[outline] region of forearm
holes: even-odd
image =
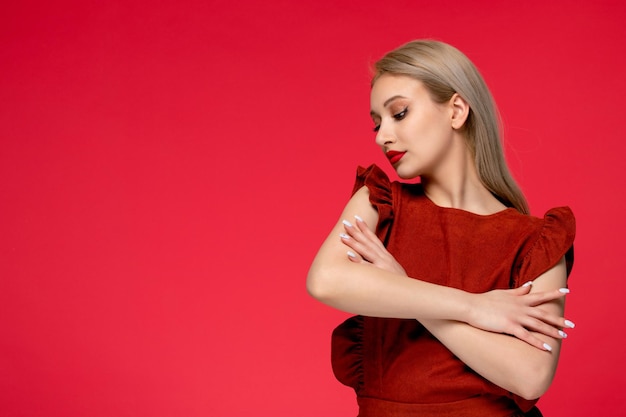
[[[560,340],[535,332],[528,332],[540,341],[539,346],[509,335],[482,330],[466,323],[471,316],[470,311],[475,305],[477,295],[412,279],[364,265],[353,265],[328,272],[331,292],[313,294],[320,300],[336,308],[353,313],[377,317],[416,318],[451,351],[472,369],[491,382],[526,399],[535,399],[542,395],[550,385],[556,370],[560,349]],[[562,305],[560,301],[544,304],[543,309],[562,312]],[[551,347],[551,351],[537,349],[545,342]]]
[[[518,338],[479,329],[466,323],[469,317],[476,295],[447,287],[435,285],[364,265],[349,263],[323,271],[313,266],[310,275],[317,275],[313,281],[319,285],[317,292],[309,289],[317,299],[336,308],[356,314],[379,317],[406,318],[416,318],[451,351],[472,369],[491,382],[526,399],[535,399],[542,395],[551,383],[555,372],[560,350],[560,340],[542,334],[531,332],[533,336],[550,345],[551,351],[541,350]],[[543,305],[546,310],[554,309],[562,312],[560,301]]]
[[[346,260],[340,259],[330,262],[326,259],[324,265],[314,263],[309,273],[307,284],[309,292],[317,299],[335,308],[355,314],[380,317],[423,319],[438,319],[461,320],[468,315],[470,294],[463,291],[418,280],[365,265],[352,263]]]
[[[552,346],[552,351],[540,350],[514,337],[507,335],[485,331],[471,326],[463,322],[427,319],[419,321],[455,355],[476,372],[493,383],[526,399],[535,399],[541,396],[549,387],[555,373],[561,346],[560,340],[550,338],[544,335],[534,334]]]
[[[499,333],[485,331],[462,322],[425,319],[420,322],[451,351],[472,369],[490,381],[526,399],[535,399],[542,395],[549,387],[555,374],[560,352],[562,337],[566,336],[564,332],[553,328],[538,333],[527,331],[533,321],[527,323],[526,328],[519,328],[514,337]],[[561,259],[558,264],[534,280],[531,293],[553,290],[566,285],[566,273],[565,260]],[[564,299],[558,298],[540,304],[534,311],[541,313],[538,317],[549,315],[562,316],[564,311]],[[544,349],[538,349],[524,342],[525,333],[544,345]],[[563,319],[558,327],[572,328],[574,324]]]

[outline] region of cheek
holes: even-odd
[[[421,133],[428,142],[434,146],[441,146],[447,143],[451,140],[454,131],[451,126],[448,122],[434,116],[431,122],[423,126]]]

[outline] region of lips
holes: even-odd
[[[396,163],[403,157],[406,152],[390,151],[389,150],[386,154],[387,157],[392,165]]]

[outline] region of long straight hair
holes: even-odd
[[[460,50],[442,42],[430,40],[414,40],[388,53],[374,64],[374,72],[372,84],[383,74],[400,75],[409,76],[422,82],[435,102],[440,103],[448,102],[456,92],[469,104],[470,111],[463,129],[468,146],[473,156],[479,177],[485,187],[499,200],[508,207],[513,207],[522,213],[529,214],[528,204],[523,194],[510,173],[502,150],[499,117],[495,103],[487,86],[474,64]]]

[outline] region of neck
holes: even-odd
[[[500,201],[496,199],[486,187],[481,182],[471,153],[464,143],[461,149],[452,153],[438,168],[433,174],[421,176],[421,180],[425,194],[435,204],[439,206],[459,209],[482,215],[492,214],[507,208]]]

